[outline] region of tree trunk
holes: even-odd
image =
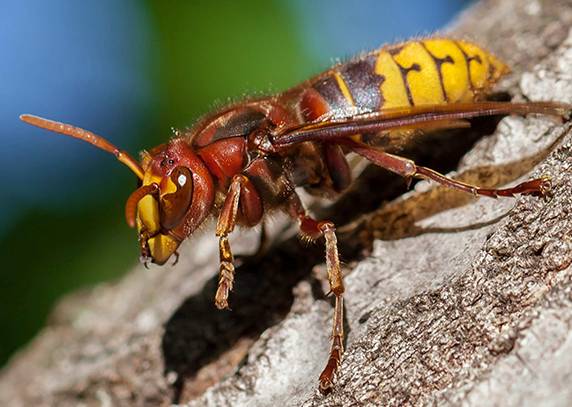
[[[499,122],[493,135],[482,138],[461,160],[458,177],[489,185],[545,175],[552,178],[553,197],[546,201],[530,197],[511,199],[477,199],[419,182],[412,191],[339,229],[346,276],[346,350],[334,393],[324,397],[316,392],[317,378],[327,357],[332,307],[323,293],[323,246],[302,247],[294,237],[277,242],[262,259],[250,259],[239,269],[229,312],[216,311],[213,304],[217,265],[216,242],[210,231],[183,246],[180,264],[147,271],[139,266],[120,281],[70,296],[57,307],[47,328],[0,373],[0,406],[145,405],[236,406],[295,405],[318,406],[351,405],[572,405],[572,242],[571,127],[543,117],[508,117]],[[455,36],[468,37],[494,51],[514,68],[514,75],[500,86],[518,99],[572,101],[572,0],[484,0],[468,10],[451,29]],[[361,183],[336,205],[337,222],[349,221],[352,211],[374,195],[385,201],[403,188],[395,178],[381,178],[387,188],[378,196]],[[417,155],[432,151],[429,161],[438,168],[450,154],[448,149],[435,142]],[[257,236],[250,235],[235,242],[237,251],[251,247]],[[476,132],[483,131],[490,123],[476,124]]]

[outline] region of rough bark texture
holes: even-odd
[[[570,126],[537,117],[502,119],[494,134],[481,139],[459,164],[460,177],[489,185],[520,177],[531,164],[542,161],[529,176],[551,175],[555,194],[549,201],[526,197],[515,200],[476,199],[418,183],[413,191],[354,221],[339,238],[346,264],[347,349],[335,392],[325,397],[316,393],[316,379],[326,359],[332,307],[322,294],[319,277],[323,277],[322,246],[304,248],[293,238],[277,243],[263,259],[250,261],[241,268],[231,303],[233,312],[217,312],[212,304],[215,287],[216,243],[210,232],[191,240],[177,266],[148,271],[138,267],[117,283],[97,287],[64,300],[55,310],[49,326],[0,373],[0,406],[145,405],[232,406],[299,405],[312,406],[357,405],[572,405],[572,258],[572,194]],[[572,0],[487,0],[470,9],[452,29],[458,35],[467,36],[490,48],[513,65],[516,74],[502,85],[519,99],[572,101]],[[235,243],[237,250],[250,247],[256,236],[248,236]],[[375,237],[371,255],[356,263]],[[350,206],[358,206],[359,190]],[[551,154],[542,153],[555,142]]]

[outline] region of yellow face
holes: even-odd
[[[211,212],[214,200],[214,184],[208,169],[188,144],[187,139],[176,138],[163,145],[157,147],[148,152],[143,152],[141,156],[140,177],[142,184],[128,199],[125,207],[127,223],[132,227],[137,227],[142,262],[146,263],[150,261],[156,264],[163,265],[173,254],[178,255],[177,250],[181,242],[195,230]]]
[[[192,177],[190,171],[183,167],[176,167],[168,175],[162,176],[156,175],[149,169],[145,174],[143,180],[143,186],[158,186],[158,193],[145,195],[137,203],[136,221],[142,253],[142,262],[150,258],[152,262],[160,265],[165,263],[176,251],[182,240],[177,238],[172,230],[181,223],[190,205],[192,196]]]

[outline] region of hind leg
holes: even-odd
[[[545,177],[536,179],[529,180],[512,187],[500,189],[488,188],[483,188],[451,179],[431,169],[416,165],[414,161],[398,156],[387,153],[369,146],[361,145],[353,145],[351,149],[375,164],[380,166],[407,178],[421,178],[431,180],[447,187],[478,195],[493,197],[504,196],[512,197],[518,194],[545,197],[549,196],[551,188],[550,179]]]

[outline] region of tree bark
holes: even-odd
[[[56,308],[48,326],[0,372],[0,406],[145,405],[231,406],[443,405],[572,405],[572,250],[572,194],[570,125],[539,117],[508,117],[499,122],[494,134],[481,139],[461,160],[456,176],[491,186],[521,177],[551,176],[554,196],[546,202],[529,196],[511,200],[475,199],[421,182],[410,192],[341,228],[340,243],[346,266],[346,350],[334,393],[324,397],[316,392],[317,378],[327,357],[332,309],[321,288],[323,246],[302,247],[295,238],[282,239],[261,259],[251,259],[239,268],[230,312],[217,312],[213,306],[217,252],[212,232],[192,239],[183,249],[180,264],[149,271],[138,267],[117,283],[103,285],[67,298]],[[494,51],[513,67],[514,73],[500,87],[518,99],[572,101],[572,0],[483,0],[467,11],[451,29],[452,35],[470,38]],[[372,194],[362,187],[343,199],[336,209],[359,206],[354,200]],[[234,243],[237,250],[251,248],[256,235],[247,235]],[[399,191],[387,178],[387,190]]]

